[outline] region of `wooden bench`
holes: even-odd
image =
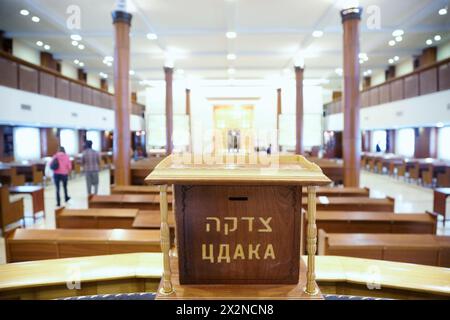
[[[136,208],[142,210],[160,210],[159,195],[151,194],[114,194],[112,195],[93,195],[89,196],[88,202],[89,208]],[[168,195],[169,205],[169,209],[171,209],[171,203],[172,199],[171,195]]]
[[[111,185],[110,188],[110,193],[113,194],[159,194],[160,190],[158,186],[139,186],[133,185],[121,186]],[[168,193],[172,193],[172,188],[170,185],[167,189]]]
[[[10,203],[10,196],[9,187],[5,185],[2,186],[0,186],[0,227],[3,235],[5,235],[6,230],[8,225],[21,221],[24,222],[24,204],[23,199],[19,199]]]
[[[404,214],[389,212],[350,211],[317,211],[316,216],[316,221],[317,229],[321,229],[328,233],[389,233],[436,234],[437,224],[437,215],[429,212],[425,213],[414,213]]]
[[[165,157],[151,157],[140,160],[131,163],[130,167],[131,179],[131,185],[146,185],[145,179],[153,170]],[[114,168],[112,167],[110,171],[110,183],[114,185]]]
[[[159,229],[161,225],[161,215],[159,210],[140,210],[137,214],[132,224],[132,228],[143,229]],[[168,223],[170,228],[173,229],[175,228],[175,220],[173,212],[169,212],[168,217]]]
[[[43,184],[44,180],[44,172],[38,169],[38,165],[34,163],[15,163],[11,164],[16,168],[17,173],[25,176],[26,183],[27,182],[35,185],[39,184]]]
[[[160,230],[129,230],[121,229],[105,230],[83,229],[17,229],[6,238],[7,262],[15,262],[50,259],[113,254],[139,252],[160,252]]]
[[[338,197],[368,197],[369,195],[370,190],[368,188],[346,187],[318,187],[316,192],[317,196]],[[306,188],[305,187],[302,191],[306,193]]]
[[[376,234],[360,233],[354,234],[344,233],[329,233],[319,230],[318,255],[324,255],[345,256],[363,258],[411,263],[436,266],[450,268],[450,237],[422,234]]]
[[[394,212],[395,199],[389,197],[381,199],[372,198],[364,197],[334,197],[318,196],[317,199],[317,210],[320,211],[373,211]],[[305,196],[302,200],[303,207],[306,209],[307,205],[307,199]]]
[[[138,213],[139,209],[107,208],[81,209],[67,209],[63,207],[55,209],[56,228],[79,229],[133,229],[133,223]]]
[[[8,165],[0,165],[0,183],[11,186],[17,186],[24,185],[26,181],[24,175],[21,175],[17,174],[16,168]]]

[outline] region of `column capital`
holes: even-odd
[[[304,65],[303,67],[297,66],[294,67],[295,72],[303,72],[304,70]]]
[[[118,11],[118,10],[112,12],[113,24],[120,23],[125,23],[129,25],[131,25],[132,18],[132,14],[129,13],[124,11]]]
[[[340,11],[342,22],[343,23],[348,20],[361,20],[362,12],[363,11],[362,7],[355,7],[351,8],[347,8]]]
[[[165,66],[163,68],[165,73],[173,73],[174,68],[173,67],[169,67]]]

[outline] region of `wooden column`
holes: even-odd
[[[344,120],[343,145],[344,171],[344,185],[347,187],[359,187],[361,141],[360,126],[360,93],[359,89],[360,77],[360,67],[358,55],[360,50],[359,37],[360,20],[362,12],[362,8],[349,8],[341,11],[342,22],[343,26],[343,46],[344,58],[343,64],[344,86],[343,98]]]
[[[114,157],[114,180],[116,185],[130,185],[130,116],[131,96],[129,91],[130,85],[129,79],[130,51],[130,40],[129,38],[132,15],[123,11],[114,11],[112,14],[115,32],[114,61],[114,77],[115,99],[115,129],[113,137],[114,141],[113,147]]]
[[[437,156],[437,127],[422,127],[415,129],[415,148],[414,157],[417,158],[429,158],[427,157],[436,158]]]
[[[282,92],[281,88],[278,88],[277,91],[277,146],[276,146],[278,151],[279,149],[280,130],[280,117],[282,113]]]
[[[173,133],[173,93],[172,89],[173,73],[173,68],[164,67],[166,86],[166,154],[169,155],[173,152],[173,141],[172,137]]]
[[[191,116],[191,107],[190,96],[191,90],[187,88],[186,91],[186,114],[188,118],[189,134],[189,152],[192,152],[193,148],[192,139],[192,135]]]
[[[303,154],[303,75],[304,69],[300,67],[295,67],[296,87],[296,148],[295,150],[296,154]]]

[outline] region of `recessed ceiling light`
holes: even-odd
[[[37,41],[36,44],[37,46],[42,47],[44,45],[42,41]]]
[[[70,36],[72,40],[77,41],[81,41],[82,39],[83,38],[79,35],[77,34],[73,34]]]
[[[236,73],[236,70],[234,68],[230,68],[227,70],[228,74],[232,75]]]
[[[233,39],[237,37],[237,36],[236,32],[230,31],[226,33],[226,37],[229,39]]]
[[[444,123],[440,122],[437,122],[439,123],[436,123],[436,127],[440,128],[444,127]]]
[[[79,64],[81,62],[77,59],[75,59],[74,62],[75,64]]]
[[[426,42],[427,45],[431,45],[432,44],[432,40],[431,39],[427,39]]]
[[[395,46],[396,42],[394,40],[390,40],[388,44],[391,46]]]
[[[78,46],[79,42],[78,44],[78,41],[74,41],[76,40],[72,41],[72,45],[74,46]]]
[[[404,31],[402,29],[398,29],[394,31],[393,30],[392,36],[395,37],[401,36],[404,35]]]
[[[112,62],[114,60],[112,56],[105,56],[103,62],[105,63]]]
[[[393,64],[394,62],[394,60],[392,58],[388,60],[389,64]]]
[[[82,62],[81,61],[78,65],[81,67],[84,67],[84,63]]]
[[[147,39],[151,40],[155,40],[159,38],[158,37],[156,34],[152,33],[148,33],[147,35]]]
[[[403,38],[402,36],[397,36],[396,38],[395,36],[395,41],[400,42],[404,39]]]
[[[446,15],[448,11],[447,8],[443,8],[438,11],[439,15]]]
[[[372,70],[370,68],[368,71],[367,69],[367,74],[370,75],[372,74]]]
[[[134,70],[130,70],[129,73],[129,75],[133,75],[131,76],[135,75],[135,71]]]
[[[399,59],[398,55],[397,57],[396,55],[394,58],[394,61],[398,61]]]
[[[28,16],[30,13],[28,10],[24,9],[23,8],[20,12],[20,14],[24,16]]]
[[[45,46],[44,44],[44,49],[46,50],[50,50],[51,49],[50,45],[46,44]]]
[[[435,41],[439,41],[443,38],[439,35],[435,35],[434,39]]]
[[[236,60],[236,55],[231,53],[227,55],[227,59],[230,60]]]
[[[341,68],[336,68],[335,71],[336,74],[341,75],[343,74],[343,69]]]
[[[40,22],[40,18],[36,16],[33,16],[31,19],[32,21],[36,23]]]
[[[319,38],[323,36],[323,31],[319,30],[315,30],[312,34],[313,37]]]
[[[83,44],[79,44],[78,47],[78,49],[83,50],[85,49],[85,46]]]

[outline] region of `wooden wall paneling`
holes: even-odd
[[[369,105],[369,92],[368,90],[361,92],[361,107],[368,107]]]
[[[437,68],[433,68],[420,72],[420,95],[423,95],[435,92],[438,90],[438,83]]]
[[[42,128],[40,129],[41,151],[41,156],[44,157],[49,156],[53,156],[57,151],[60,143],[59,142],[59,129],[55,128]]]
[[[390,129],[392,130],[387,130],[387,139],[386,152],[391,153],[395,153],[395,148],[396,140],[395,141],[396,134],[396,130],[394,129]]]
[[[380,104],[382,104],[390,102],[390,83],[385,83],[379,87],[379,100]]]
[[[62,99],[69,100],[70,98],[70,85],[68,80],[60,78],[57,78],[56,81],[56,97]]]
[[[441,91],[450,89],[450,63],[449,63],[439,66],[438,72],[438,76],[439,90]]]
[[[91,105],[93,104],[92,99],[93,101],[93,89],[92,89],[88,87],[83,87],[82,94],[82,99],[84,104]]]
[[[395,101],[404,99],[404,80],[405,79],[401,78],[390,82],[389,87],[390,85],[390,101]]]
[[[18,64],[15,62],[10,61],[1,57],[0,58],[0,71],[1,69],[0,78],[0,85],[18,89]]]
[[[419,58],[419,63],[421,68],[424,67],[431,65],[437,61],[437,47],[435,46],[431,47],[429,47],[423,50],[421,55]]]
[[[45,95],[53,97],[57,96],[56,95],[56,81],[55,76],[52,75],[48,73],[41,71],[39,73],[39,93]]]
[[[371,88],[369,92],[370,92],[370,96],[369,100],[370,106],[374,106],[380,104],[379,93],[379,87],[374,87],[376,88]]]
[[[433,127],[423,127],[415,129],[415,149],[414,158],[420,158],[437,157],[437,147],[437,128]]]
[[[92,95],[92,103],[94,106],[101,107],[101,92],[96,90],[93,90]]]
[[[31,92],[37,93],[39,92],[38,79],[38,71],[34,69],[30,68],[26,66],[20,65],[19,68],[19,89]]]
[[[82,88],[80,84],[74,82],[70,82],[70,100],[74,102],[82,103],[83,102],[82,97]]]
[[[404,97],[405,99],[415,97],[419,95],[419,78],[418,74],[413,74],[404,78]]]

